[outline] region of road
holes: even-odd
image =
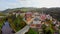
[[[14,34],[25,34],[27,31],[28,33],[28,31],[30,27],[29,25],[31,24],[31,22],[36,18],[33,18],[28,22],[29,24],[27,24],[24,28]],[[27,23],[27,21],[23,19],[26,23]]]
[[[16,33],[14,34],[25,34],[27,31],[28,33],[29,27],[30,29],[29,25],[26,25],[25,27]]]
[[[27,25],[22,29],[16,33],[14,34],[25,34],[27,31],[28,33],[28,31],[30,27],[29,25],[31,25],[29,24]],[[35,18],[31,19],[32,20],[28,22],[30,23],[34,20],[34,19]],[[27,20],[26,22],[23,18],[23,20],[27,23]]]

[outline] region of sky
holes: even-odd
[[[39,8],[46,7],[48,8],[53,7],[60,7],[60,0],[0,0],[0,10],[4,10],[10,8],[14,8],[27,7],[35,7]]]

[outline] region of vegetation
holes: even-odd
[[[5,14],[1,13],[0,12],[0,16],[5,16]]]
[[[16,18],[14,21],[15,27],[16,25],[16,30],[18,31],[23,28],[26,24],[23,20],[23,19],[20,15],[17,17]]]
[[[4,18],[0,18],[0,32],[1,34],[1,29],[6,19],[7,18],[8,18],[8,22],[9,22],[12,29],[16,32],[23,28],[26,24],[23,20],[23,19],[20,15],[17,17],[14,15],[12,15]]]
[[[31,28],[30,28],[28,32],[24,34],[38,34],[38,32]]]
[[[49,14],[54,18],[60,21],[60,8],[17,8],[13,9],[9,9],[5,10],[0,13],[0,16],[6,16],[3,14],[11,12],[18,12],[18,11],[22,12],[23,10],[23,12],[32,11],[32,12],[36,11],[41,13],[42,11],[47,14]],[[16,15],[10,15],[12,16],[8,16],[8,20],[10,24],[12,29],[16,32],[23,28],[26,24],[23,20],[23,17],[19,15],[16,17]],[[47,28],[44,24],[43,27],[44,31],[47,32],[48,32],[49,30],[50,34],[52,34],[52,32],[56,31],[52,28],[53,24],[52,26],[52,21],[48,20],[45,21],[49,22],[50,26],[48,27]],[[28,32],[25,34],[37,34],[39,33],[30,28]],[[1,34],[1,29],[5,20],[5,18],[0,18],[0,32]],[[60,30],[60,27],[59,28]]]
[[[1,29],[4,23],[5,19],[6,18],[0,18],[0,32],[1,34]]]
[[[12,18],[12,16],[8,18],[9,20],[9,22],[11,26],[14,30],[15,31],[17,32],[18,31],[23,28],[26,24],[23,20],[23,19],[20,15],[16,17],[17,16],[14,16]]]
[[[44,23],[42,26],[42,29],[44,34],[53,34],[54,32],[54,28],[53,30],[52,26],[53,28],[52,21],[48,20],[47,19],[45,23],[49,24],[48,25],[47,27]]]
[[[52,17],[57,19],[60,20],[59,17],[60,19],[59,13],[60,15],[60,7],[58,8],[59,7],[51,8],[39,8],[27,7],[24,7],[20,8],[8,9],[0,12],[5,13],[7,13],[17,11],[21,11],[25,12],[30,11],[35,12],[36,11],[41,13],[43,10],[43,12],[51,15]]]

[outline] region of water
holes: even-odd
[[[11,31],[13,31],[11,27],[10,26],[8,21],[6,21],[3,26],[2,29],[2,34],[13,34],[13,32]]]

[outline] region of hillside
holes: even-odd
[[[60,17],[59,13],[60,15],[60,8],[59,7],[47,8],[43,7],[45,8],[40,8],[28,7],[24,7],[20,8],[16,8],[12,9],[7,9],[1,12],[3,13],[7,13],[15,11],[20,11],[25,12],[30,11],[34,12],[32,11],[36,12],[35,11],[42,13],[40,12],[44,11],[42,12],[47,13],[51,15],[52,17],[57,19],[60,20],[59,17]]]
[[[53,18],[55,18],[60,21],[60,8],[48,8],[50,9],[46,10],[46,13],[50,14]]]
[[[6,13],[16,11],[20,11],[18,10],[23,11],[29,11],[37,9],[38,8],[27,7],[28,8],[23,7],[21,8],[17,8],[11,9],[7,9],[1,12]]]

